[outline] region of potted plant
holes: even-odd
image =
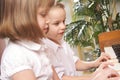
[[[73,15],[74,13],[73,17],[73,21],[69,24],[67,24],[67,27],[64,38],[65,38],[65,39],[70,45],[75,46],[84,47],[91,46],[94,50],[93,49],[93,54],[97,55],[96,54],[96,52],[99,56],[100,54],[98,53],[100,53],[99,49],[98,40],[98,34],[102,32],[110,31],[118,29],[120,29],[120,13],[115,13],[114,10],[116,10],[116,3],[119,2],[120,2],[119,0],[79,0],[77,3],[76,1],[73,7],[74,10]],[[113,17],[114,16],[116,17]]]

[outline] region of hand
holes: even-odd
[[[108,80],[120,80],[120,77],[115,77],[107,79]]]
[[[93,73],[93,78],[92,76],[91,80],[119,80],[120,78],[119,74],[114,70],[108,67],[108,65],[111,65],[112,67],[113,64],[109,62],[105,62],[103,63],[102,63],[98,69]]]
[[[103,62],[105,62],[111,59],[109,55],[106,53],[102,52],[100,57],[96,60],[95,61],[95,66],[97,67]]]

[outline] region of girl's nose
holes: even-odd
[[[66,26],[64,22],[61,26],[63,28],[61,29],[66,29]]]
[[[49,21],[46,20],[46,24],[45,22],[46,26],[44,27],[48,28],[49,26],[48,27]]]

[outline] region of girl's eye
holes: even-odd
[[[46,13],[41,13],[40,15],[43,17],[47,16],[46,15]]]
[[[60,23],[54,23],[54,25],[58,25]]]
[[[63,22],[65,25],[65,20]]]

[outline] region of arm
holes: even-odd
[[[86,62],[86,61],[79,60],[75,63],[76,69],[77,71],[81,71],[89,69],[95,67],[97,67],[97,64],[96,66],[95,61]]]
[[[93,77],[92,80],[120,80],[120,76],[117,72],[117,71],[111,68],[109,68],[109,65],[113,66],[113,64],[109,62],[104,62],[106,63],[102,63],[97,70],[93,73]]]
[[[91,80],[91,75],[81,76],[65,76],[65,74],[62,78],[62,80]]]
[[[15,73],[12,77],[11,76],[12,80],[37,80],[35,76],[33,71],[29,69],[25,70]]]
[[[60,80],[53,66],[52,65],[53,75],[53,80]]]
[[[101,65],[100,66],[95,72],[89,75],[76,77],[75,76],[71,77],[73,76],[63,76],[62,80],[120,80],[120,75],[114,70],[108,67],[108,65],[112,65],[111,66],[114,64],[107,62],[105,63],[104,63]]]
[[[77,70],[86,70],[94,67],[94,68],[98,67],[101,63],[106,61],[110,59],[110,56],[109,55],[105,53],[101,53],[101,56],[97,59],[94,61],[92,61],[88,62],[79,60],[75,63],[76,69]]]

